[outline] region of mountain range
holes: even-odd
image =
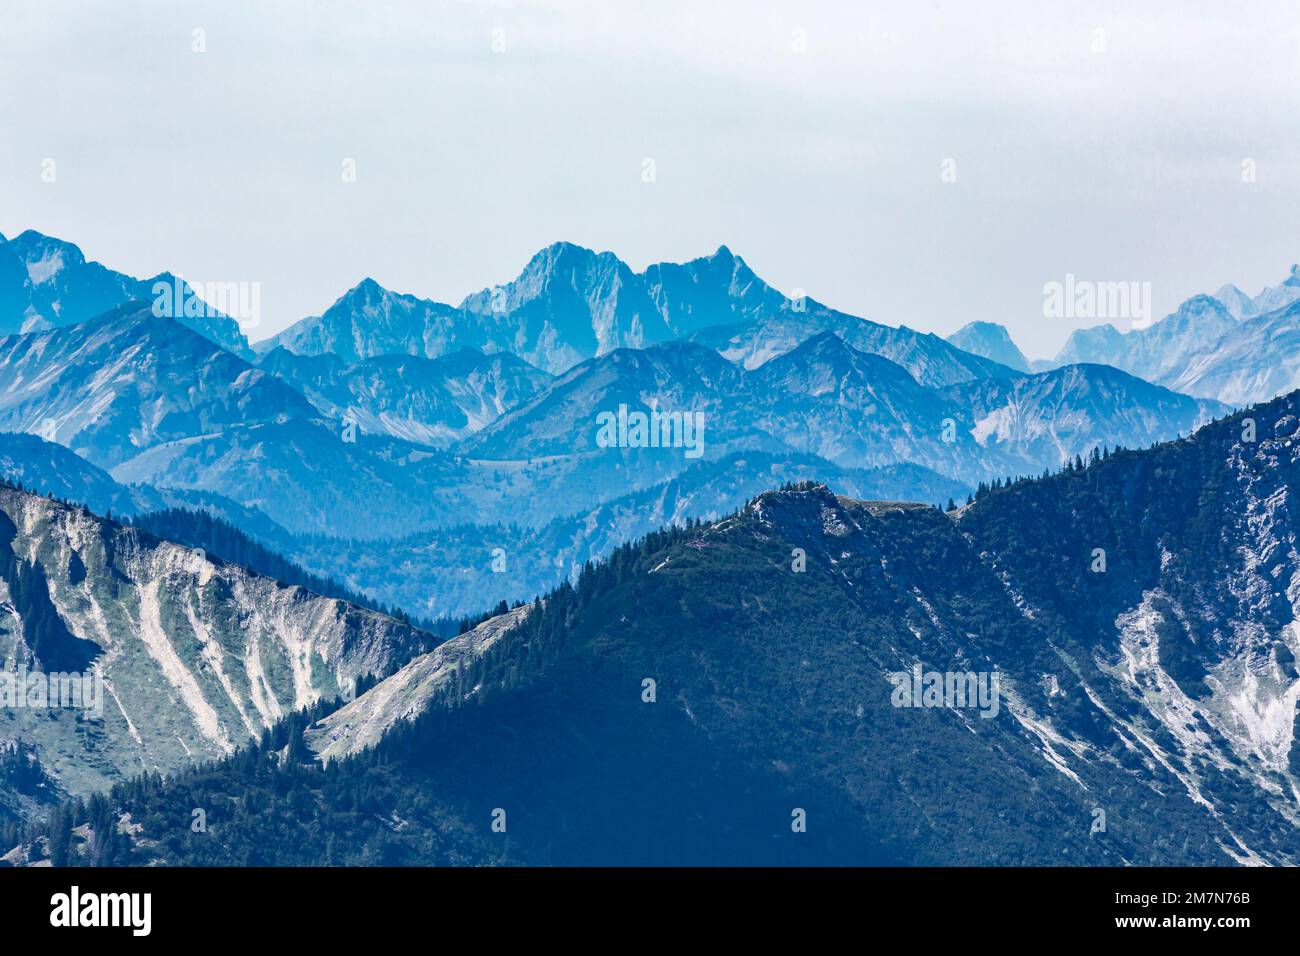
[[[850,499],[812,482],[765,492],[720,521],[674,527],[625,546],[537,601],[511,608],[408,662],[352,700],[287,719],[245,753],[154,786],[136,782],[116,789],[110,817],[90,806],[58,824],[84,836],[48,838],[69,861],[148,864],[472,863],[1154,865],[1297,864],[1300,847],[1292,810],[1300,753],[1296,740],[1297,655],[1295,513],[1287,492],[1299,466],[1300,395],[1291,394],[1152,449],[1101,455],[1054,475],[983,490],[973,504],[945,514],[932,507]],[[928,672],[965,674],[996,689],[990,697],[924,700],[899,691]],[[199,786],[222,815],[215,840],[175,840]],[[133,822],[129,838],[103,850],[93,834],[119,817]],[[37,840],[12,851],[16,863],[41,859]]]
[[[251,348],[231,318],[159,314],[151,285],[87,260],[74,245],[27,231],[0,251],[0,499],[0,650],[6,670],[100,672],[104,691],[99,712],[20,709],[0,715],[0,855],[10,863],[879,863],[1075,864],[1300,863],[1291,797],[1299,779],[1295,521],[1289,497],[1300,433],[1296,276],[1251,298],[1228,286],[1139,331],[1080,330],[1055,362],[1029,361],[1000,325],[978,322],[944,338],[862,319],[767,285],[732,251],[636,272],[613,255],[558,242],[535,255],[516,279],[445,306],[363,281],[326,310]],[[927,672],[969,675],[988,692],[981,706],[925,704],[918,687]],[[176,839],[198,805],[213,807],[213,840]],[[917,706],[899,704],[900,675],[916,674]]]
[[[336,355],[346,367],[368,359],[401,354],[434,359],[461,350],[512,354],[553,375],[618,348],[638,348],[686,338],[705,344],[749,370],[797,346],[815,333],[830,331],[861,351],[881,355],[904,367],[922,385],[937,387],[1015,372],[1040,372],[1071,363],[1108,364],[1176,391],[1237,405],[1266,400],[1299,384],[1278,341],[1293,333],[1291,307],[1300,297],[1300,266],[1293,266],[1285,280],[1251,297],[1229,283],[1212,295],[1195,296],[1153,326],[1124,333],[1109,324],[1076,331],[1053,360],[1027,360],[1001,325],[973,321],[945,339],[900,326],[884,325],[834,310],[797,291],[792,298],[769,286],[724,245],[712,255],[682,263],[658,263],[638,274],[615,256],[560,241],[538,252],[514,280],[473,293],[454,306],[387,290],[369,277],[348,291],[320,316],[306,318],[251,348],[237,322],[206,306],[199,315],[176,315],[177,321],[245,359],[279,349],[303,356]],[[179,282],[186,295],[194,292],[169,272],[141,280],[88,260],[75,244],[30,230],[8,241],[0,235],[0,334],[72,326],[133,300],[154,300],[154,284]]]
[[[1016,371],[1027,373],[1036,369],[1015,344],[1006,328],[998,324],[984,321],[976,321],[968,324],[946,337],[947,341],[966,352],[989,359]]]
[[[195,291],[168,271],[147,279],[138,279],[87,260],[78,245],[28,229],[10,241],[0,234],[0,335],[57,328],[81,323],[133,300],[156,300],[155,286],[180,287],[183,297],[193,296]],[[198,315],[174,314],[178,321],[226,349],[246,357],[252,352],[237,322],[205,305]]]
[[[203,503],[254,535],[321,571],[355,550],[342,539],[365,539],[390,561],[390,540],[465,525],[495,525],[504,519],[532,530],[574,520],[614,500],[673,481],[701,477],[683,448],[599,448],[595,418],[599,412],[677,410],[705,416],[700,456],[709,461],[760,454],[793,463],[811,455],[826,474],[873,470],[900,480],[892,489],[873,478],[873,494],[904,498],[937,489],[939,501],[1006,474],[1040,473],[1101,445],[1141,446],[1182,434],[1227,410],[1213,402],[1191,400],[1104,366],[1072,366],[1039,374],[976,379],[941,388],[922,386],[903,367],[824,332],[751,371],[695,341],[676,340],[645,349],[617,349],[552,377],[510,354],[463,350],[435,359],[393,354],[350,364],[335,355],[299,356],[277,347],[251,364],[138,302],[79,325],[0,339],[0,427],[60,442],[109,474],[117,485],[151,489],[169,505]],[[410,591],[390,563],[365,560],[368,576],[350,576],[352,586],[391,604]],[[757,490],[743,467],[726,471],[733,487],[718,500],[732,508]],[[438,608],[434,613],[465,614],[504,595],[491,592],[464,595],[475,604]],[[302,539],[321,534],[336,539],[336,555]],[[466,567],[469,555],[447,554],[445,570]],[[32,480],[32,486],[68,495],[67,485]],[[397,566],[429,568],[417,550]],[[888,470],[904,463],[929,472],[896,472]]]
[[[1055,359],[1055,364],[1086,362],[1107,364],[1187,395],[1215,399],[1238,407],[1267,400],[1300,386],[1300,368],[1297,364],[1295,345],[1300,339],[1300,305],[1300,266],[1292,266],[1287,279],[1251,298],[1230,284],[1212,295],[1198,295],[1184,302],[1176,311],[1148,327],[1122,333],[1111,324],[1075,331]]]
[[[1209,399],[1194,400],[1102,365],[1080,363],[1029,374],[964,351],[937,337],[873,323],[771,289],[725,246],[710,257],[633,272],[613,256],[559,242],[537,254],[516,281],[468,298],[454,309],[391,294],[365,281],[318,319],[305,320],[252,352],[229,348],[136,300],[79,323],[0,338],[0,427],[58,442],[109,474],[119,512],[182,506],[212,511],[318,573],[329,573],[346,554],[348,585],[384,603],[410,603],[419,575],[478,582],[447,606],[417,602],[417,613],[461,615],[500,600],[529,598],[574,566],[557,555],[534,562],[534,543],[569,531],[610,503],[672,485],[683,501],[702,502],[694,517],[715,516],[762,489],[753,480],[779,473],[787,480],[860,474],[852,483],[880,497],[955,499],[998,476],[1042,473],[1102,445],[1136,447],[1182,435],[1228,409]],[[720,471],[699,469],[683,449],[598,446],[596,417],[629,410],[703,415],[702,459],[743,463]],[[49,473],[54,459],[37,445],[24,447],[31,461],[11,457],[10,475],[87,504],[110,490],[78,491]],[[512,524],[529,570],[510,580],[483,574],[480,546]],[[1022,366],[1010,338],[983,324],[961,341]],[[467,527],[453,536],[468,548],[430,563],[429,535]],[[565,549],[584,561],[617,542],[587,530],[600,547]],[[67,262],[84,262],[57,240],[42,240]],[[1186,318],[1218,315],[1209,307]]]
[[[859,351],[834,334],[825,331],[749,372],[694,342],[677,342],[642,350],[621,350],[575,367],[532,400],[502,416],[462,445],[469,456],[500,460],[600,453],[590,410],[626,407],[649,414],[652,401],[667,409],[688,409],[704,413],[709,454],[724,454],[744,448],[789,449],[819,456],[842,466],[877,466],[909,461],[971,483],[1012,473],[1039,472],[1105,443],[1143,445],[1190,430],[1227,409],[1215,402],[1191,400],[1103,366],[1072,366],[1036,375],[977,379],[943,388],[921,386],[904,368],[880,356]]]
[[[940,385],[1006,372],[997,364],[966,353],[939,338],[880,324],[835,311],[805,296],[792,300],[759,279],[742,259],[723,246],[710,256],[683,263],[661,263],[637,274],[610,252],[599,253],[568,243],[556,243],[536,253],[516,280],[468,296],[456,307],[389,292],[369,278],[350,290],[320,316],[305,319],[256,346],[263,351],[280,347],[301,355],[335,354],[348,361],[394,353],[437,357],[468,346],[486,352],[508,351],[555,375],[581,362],[620,348],[642,348],[677,339],[696,337],[749,369],[796,345],[816,331],[834,331],[860,349],[881,354],[903,366],[923,384]]]

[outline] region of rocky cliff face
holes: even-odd
[[[465,633],[416,658],[381,684],[331,714],[308,730],[305,735],[308,745],[325,760],[337,759],[357,754],[376,744],[401,721],[413,719],[424,713],[439,692],[450,692],[460,700],[472,699],[480,688],[469,683],[466,678],[470,663],[485,654],[529,615],[534,605],[524,605],[487,620]]]
[[[292,587],[62,503],[0,487],[0,659],[10,684],[22,677],[29,698],[0,707],[0,738],[35,745],[41,765],[67,793],[86,794],[141,770],[168,772],[196,761],[225,756],[287,714],[322,697],[347,696],[360,675],[385,675],[434,645],[435,638],[389,617]],[[85,675],[83,706],[40,706],[40,676],[58,672]]]

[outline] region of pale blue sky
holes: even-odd
[[[29,227],[77,241],[89,256],[141,277],[167,268],[197,279],[262,283],[263,337],[320,310],[366,274],[395,289],[448,301],[513,276],[536,249],[559,238],[615,252],[635,267],[708,253],[724,242],[771,282],[879,321],[946,333],[975,318],[1005,323],[1030,356],[1052,355],[1078,322],[1042,317],[1042,285],[1071,273],[1085,279],[1151,281],[1157,316],[1190,295],[1233,280],[1251,293],[1280,280],[1300,254],[1300,11],[1294,3],[706,3],[257,3],[0,1],[0,230],[8,236]],[[957,182],[941,183],[940,162],[956,158]],[[357,183],[341,182],[343,158],[357,159]],[[1256,160],[1258,182],[1240,181],[1244,158]],[[42,159],[56,160],[57,182],[41,182]],[[193,29],[206,29],[206,53],[191,52]],[[655,160],[657,182],[642,182],[643,159]],[[1096,29],[1105,31],[1105,52],[1094,51]]]

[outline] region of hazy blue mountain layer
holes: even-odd
[[[81,323],[128,302],[139,300],[154,302],[159,282],[176,289],[179,281],[169,272],[141,280],[109,269],[99,263],[88,260],[75,244],[28,230],[10,241],[0,235],[0,335],[48,329]],[[197,299],[203,308],[172,311],[178,321],[224,348],[242,355],[252,355],[239,323]],[[179,285],[182,303],[195,291],[182,281]]]

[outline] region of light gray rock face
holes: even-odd
[[[87,794],[140,771],[168,772],[196,761],[225,756],[288,714],[320,699],[348,694],[360,675],[386,675],[437,643],[434,637],[389,617],[278,582],[93,515],[85,510],[8,488],[0,488],[0,566],[10,569],[0,581],[0,664],[7,672],[70,673],[68,662],[79,658],[99,696],[94,708],[7,706],[0,709],[0,739],[35,744],[41,765],[68,794]]]
[[[305,736],[309,747],[326,761],[356,754],[372,746],[401,721],[414,719],[425,711],[436,693],[451,688],[464,700],[472,699],[477,689],[466,681],[470,665],[528,617],[534,607],[530,603],[493,617],[414,660],[355,700],[329,715],[307,731]]]

